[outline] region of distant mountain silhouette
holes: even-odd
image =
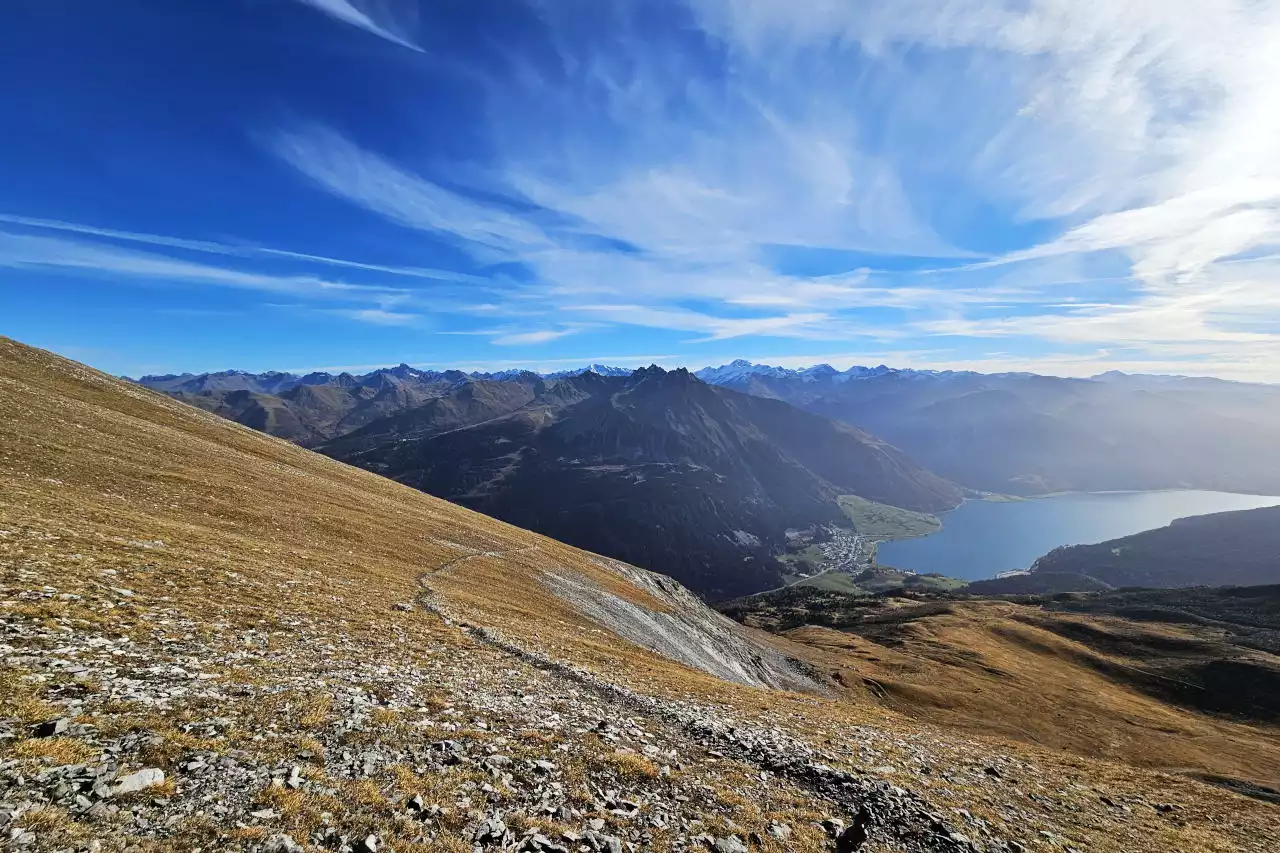
[[[1066,490],[1112,490],[1190,487],[1280,495],[1280,386],[1243,384],[1213,379],[1105,374],[1093,379],[1066,379],[1022,373],[994,374],[855,368],[841,372],[824,365],[797,371],[739,362],[698,372],[703,380],[759,396],[783,400],[807,410],[863,428],[893,443],[929,469],[973,489],[1027,495]]]

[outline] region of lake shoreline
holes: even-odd
[[[1037,559],[1057,547],[1098,543],[1162,527],[1179,518],[1279,505],[1280,496],[1218,490],[1160,489],[1150,490],[1065,491],[1034,496],[965,497],[956,508],[935,514],[942,526],[936,531],[922,536],[887,540],[876,545],[876,565],[924,574],[939,574],[965,581],[987,580],[1009,572],[1028,571]]]

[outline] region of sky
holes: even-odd
[[[1087,375],[1113,369],[1280,382],[1280,0],[183,0],[7,0],[0,20],[0,333],[123,374],[242,369],[362,369],[403,362],[430,367],[558,369],[590,363],[702,367],[741,358],[796,367],[820,362]]]

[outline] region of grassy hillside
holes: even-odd
[[[1086,594],[1063,594],[1027,597],[1024,602],[1059,611],[1114,616],[1138,622],[1157,622],[1195,626],[1220,633],[1225,642],[1280,655],[1280,585],[1239,587],[1170,589],[1125,589]]]
[[[1280,657],[1224,640],[1218,626],[1186,618],[1152,616],[1139,622],[1114,618],[1108,608],[1063,602],[1052,611],[1038,600],[991,601],[912,593],[878,596],[796,587],[721,605],[732,618],[808,646],[824,668],[853,696],[872,699],[913,718],[1062,748],[1085,756],[1181,770],[1280,791],[1280,730]]]
[[[1093,850],[1269,850],[1279,843],[1273,806],[1213,786],[1113,760],[1092,760],[962,725],[963,693],[950,697],[956,721],[923,719],[847,687],[856,665],[814,644],[735,627],[704,610],[678,585],[490,519],[42,352],[0,338],[0,575],[4,648],[0,661],[0,795],[12,844],[31,850],[165,851],[370,850],[416,853],[506,848],[693,849],[828,850],[834,845],[821,821],[870,816],[868,851],[1006,850],[1047,844]],[[1217,761],[1279,766],[1269,732],[1187,720],[1162,706],[1134,705],[1132,719],[1172,728]],[[966,627],[946,639],[963,658]],[[1075,693],[1086,698],[1099,681],[1075,681]],[[805,657],[805,668],[787,668],[785,655]]]
[[[842,495],[837,499],[840,507],[848,517],[856,532],[874,541],[885,541],[929,535],[941,529],[942,523],[935,515],[900,508],[879,503],[854,495]]]

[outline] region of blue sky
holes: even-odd
[[[1152,0],[463,0],[10,0],[0,15],[0,333],[128,375],[185,370],[353,368],[391,364],[552,369],[591,362],[704,366],[742,357],[798,367],[819,361],[1087,375],[1113,368],[1280,381],[1280,51],[1280,2]]]

